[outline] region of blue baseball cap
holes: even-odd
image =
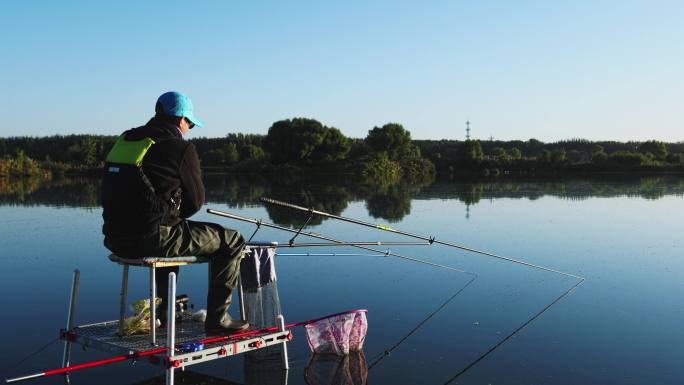
[[[192,102],[188,96],[182,93],[174,91],[163,93],[158,99],[156,106],[156,113],[162,113],[166,115],[180,117],[184,117],[191,121],[195,125],[199,127],[203,127],[203,122],[194,115]]]

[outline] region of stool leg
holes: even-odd
[[[156,269],[153,264],[150,268],[150,315],[151,313],[150,322],[150,331],[151,345],[156,345],[156,332],[155,328],[156,324],[156,299],[157,295],[156,290],[156,278],[155,280]]]
[[[120,295],[119,323],[119,336],[123,336],[123,332],[125,317],[125,311],[127,299],[127,294],[128,274],[129,266],[124,264],[123,266],[122,283]]]

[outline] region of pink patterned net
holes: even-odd
[[[366,316],[366,310],[354,310],[348,312],[337,314],[305,325],[306,334],[308,343],[311,349],[314,353],[325,354],[348,355],[350,351],[359,351],[362,349],[368,327]]]

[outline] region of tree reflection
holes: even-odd
[[[22,178],[0,179],[0,205],[24,205],[28,206],[41,205],[76,207],[99,207],[99,179],[87,177],[60,177],[55,179],[35,178]]]
[[[211,174],[203,176],[203,180],[205,187],[205,199],[207,203],[219,203],[226,204],[230,207],[241,208],[251,206],[260,205],[259,198],[265,194],[269,190],[268,181],[258,177],[250,176],[243,176],[216,174]]]
[[[381,218],[390,222],[398,222],[411,212],[411,201],[412,195],[410,190],[406,186],[394,185],[383,191],[371,194],[366,200],[366,205],[369,215],[375,218]]]
[[[268,197],[278,200],[295,204],[300,206],[338,215],[342,213],[351,199],[350,193],[345,187],[337,185],[321,185],[314,188],[308,188],[303,185],[291,185],[278,183],[273,185],[269,193]],[[274,223],[285,226],[299,227],[305,223],[309,217],[308,213],[283,207],[267,204],[265,206],[270,218]],[[325,218],[318,216],[312,216],[307,224],[312,225],[319,225]]]
[[[476,204],[481,200],[484,190],[484,185],[480,183],[476,184],[474,183],[468,183],[470,184],[465,184],[463,190],[458,190],[460,193],[458,199],[464,202],[468,206]]]
[[[220,203],[235,208],[263,206],[259,199],[264,196],[337,215],[341,214],[351,201],[364,201],[370,216],[392,222],[400,221],[411,212],[411,200],[416,199],[454,199],[462,202],[469,208],[484,199],[512,198],[532,200],[547,196],[573,200],[581,200],[593,197],[635,197],[653,200],[671,195],[684,196],[684,176],[650,176],[623,178],[603,176],[599,178],[542,180],[498,179],[462,182],[444,181],[421,183],[382,184],[376,181],[359,180],[343,177],[310,177],[299,175],[284,175],[269,178],[256,176],[216,174],[204,175],[207,204]],[[99,207],[100,180],[96,177],[74,177],[38,178],[0,178],[0,205],[39,205],[81,207]],[[294,227],[301,226],[307,219],[307,213],[272,205],[265,205],[270,220],[280,225]],[[316,216],[310,220],[310,225],[317,225],[326,219]]]

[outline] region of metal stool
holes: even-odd
[[[111,254],[107,257],[112,261],[123,266],[122,284],[120,298],[119,321],[119,335],[123,335],[123,330],[127,298],[128,274],[129,266],[145,267],[149,268],[149,282],[150,304],[151,317],[150,318],[150,341],[152,345],[156,345],[156,311],[155,300],[157,296],[155,280],[156,268],[165,267],[181,266],[185,265],[208,262],[209,258],[191,256],[177,257],[167,257],[163,258],[159,257],[128,258],[124,258],[115,254]],[[241,317],[243,317],[242,306],[242,288],[239,284],[240,297]]]
[[[155,298],[157,297],[155,280],[156,268],[161,267],[170,267],[209,262],[209,258],[196,256],[162,257],[124,258],[115,254],[111,254],[107,257],[113,262],[115,262],[123,266],[123,270],[119,314],[119,335],[123,335],[123,329],[127,297],[128,275],[129,266],[145,267],[149,268],[149,278],[150,308],[151,312],[150,325],[150,340],[152,345],[156,345],[156,333],[155,329],[156,317],[156,313]],[[245,321],[245,312],[243,298],[243,291],[241,274],[238,277],[238,295],[241,320]],[[250,252],[251,247],[268,247],[277,248],[278,242],[251,242],[246,245],[244,252],[246,253]]]

